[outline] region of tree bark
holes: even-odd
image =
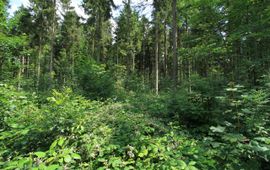
[[[166,78],[167,74],[167,70],[168,66],[167,67],[168,59],[167,56],[168,58],[168,54],[167,39],[167,32],[166,25],[167,25],[165,20],[164,27],[164,74]]]
[[[155,90],[157,96],[159,93],[159,21],[157,11],[156,14],[156,18],[155,25],[156,23],[155,34]]]
[[[101,12],[99,9],[98,16],[98,20],[97,29],[98,37],[98,41],[97,45],[98,44],[97,48],[98,50],[96,56],[97,54],[97,59],[96,57],[97,62],[100,62],[101,58],[101,47],[102,41],[101,43],[102,39],[102,21]]]
[[[56,0],[53,0],[52,13],[52,26],[51,30],[52,28],[51,33],[51,47],[50,62],[49,70],[50,78],[50,85],[49,85],[50,87],[53,80],[53,68],[54,52],[55,41],[56,27]]]
[[[175,90],[177,88],[178,78],[178,64],[177,47],[177,24],[176,17],[177,13],[176,8],[176,0],[174,0],[172,1],[173,17],[173,36],[172,34],[173,38],[173,74],[174,86]]]
[[[42,52],[41,37],[38,39],[40,39],[38,52],[37,65],[37,79],[36,86],[36,90],[39,91],[40,78],[41,72],[41,58]]]

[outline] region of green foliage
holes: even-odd
[[[0,32],[0,50],[1,58],[0,56],[1,62],[0,64],[2,68],[1,71],[0,79],[3,80],[10,78],[14,75],[14,73],[18,72],[18,71],[21,66],[20,59],[21,55],[28,55],[29,53],[29,51],[25,48],[28,44],[28,41],[26,36],[7,36],[7,35]]]
[[[131,70],[132,65],[131,61],[134,60],[131,58],[136,56],[135,55],[141,51],[143,34],[141,26],[141,22],[139,19],[139,14],[136,12],[131,8],[131,4],[126,3],[120,15],[117,19],[117,24],[118,26],[115,32],[116,32],[116,42],[115,46],[117,46],[117,52],[119,56],[117,57],[121,57],[128,58],[125,60],[130,61],[126,63],[127,67]]]
[[[101,170],[114,169],[178,169],[188,170],[205,169],[245,169],[249,170],[269,169],[270,149],[270,75],[262,76],[269,71],[269,28],[270,15],[269,0],[230,1],[220,0],[153,1],[153,18],[148,18],[142,14],[144,3],[137,5],[128,0],[124,1],[124,5],[116,19],[117,27],[111,22],[113,10],[117,8],[112,0],[82,0],[82,6],[88,16],[86,20],[78,16],[71,4],[71,0],[29,0],[30,6],[22,7],[9,18],[7,12],[8,0],[1,0],[0,8],[0,169],[97,169]],[[153,85],[159,85],[159,95],[153,94]],[[176,43],[178,51],[173,51]],[[57,7],[61,8],[61,15],[58,11]],[[175,7],[177,17],[173,15]],[[175,29],[179,35],[173,34]]]
[[[222,92],[219,88],[219,81],[208,79],[195,78],[191,81],[197,82],[191,85],[191,91],[188,91],[190,87],[188,83],[181,89],[169,96],[167,92],[159,96],[151,95],[139,95],[135,98],[129,100],[132,105],[132,110],[141,113],[149,114],[163,121],[167,122],[173,120],[179,125],[186,125],[191,134],[195,135],[195,138],[201,140],[202,148],[208,150],[211,154],[215,155],[213,160],[215,160],[221,169],[257,169],[268,168],[269,158],[269,135],[270,131],[269,120],[269,93],[268,78],[261,82],[267,85],[263,85],[258,89],[249,89],[242,86],[231,83]]]
[[[88,101],[79,96],[73,96],[70,89],[65,89],[63,92],[53,91],[52,96],[47,99],[46,105],[38,106],[35,95],[19,92],[7,85],[0,86],[1,95],[0,106],[4,114],[1,121],[0,144],[1,148],[0,161],[0,169],[26,168],[41,169],[73,168],[108,169],[120,169],[124,168],[129,169],[162,169],[166,168],[181,169],[196,169],[202,167],[210,167],[215,164],[215,160],[209,161],[213,155],[202,151],[203,149],[196,140],[190,138],[173,126],[166,127],[163,123],[146,115],[134,113],[124,103],[112,103],[108,101],[104,103]]]
[[[52,90],[52,95],[40,104],[34,94],[17,91],[12,87],[7,85],[1,85],[0,92],[1,121],[0,144],[0,169],[22,168],[55,169],[59,168],[100,169],[221,169],[260,169],[268,164],[270,147],[269,138],[269,112],[267,87],[257,90],[247,90],[242,86],[231,85],[225,89],[223,97],[216,97],[216,102],[220,102],[216,106],[218,114],[213,111],[212,117],[205,118],[207,114],[203,98],[192,100],[199,92],[203,97],[208,95],[198,83],[198,87],[193,86],[193,92],[183,91],[178,94],[175,115],[169,114],[173,109],[172,104],[173,100],[170,95],[163,95],[159,96],[149,95],[134,96],[123,103],[108,101],[100,102],[87,100],[80,96],[75,95],[69,88],[65,88],[61,91]],[[193,126],[194,130],[187,129],[181,126],[182,121],[188,126]]]
[[[206,78],[203,78],[195,75],[190,78],[190,81],[184,82],[182,86],[178,89],[169,91],[169,93],[162,94],[161,97],[158,97],[150,99],[143,100],[146,106],[153,106],[149,102],[153,104],[156,103],[153,107],[153,109],[149,108],[149,110],[153,110],[156,113],[158,113],[170,119],[174,118],[179,121],[189,126],[197,126],[213,122],[217,117],[217,112],[220,112],[220,104],[216,98],[216,95],[221,92],[219,91],[220,85],[222,81],[215,78],[215,76]],[[156,99],[158,98],[160,99],[157,102]]]
[[[106,70],[105,65],[101,65],[97,64],[93,61],[82,61],[79,66],[77,71],[78,75],[78,79],[79,85],[83,91],[84,95],[91,99],[97,99],[97,98],[101,99],[105,99],[113,96],[115,91],[114,88],[114,80],[112,76],[109,71]]]
[[[210,127],[210,131],[207,137],[204,138],[206,144],[214,148],[217,158],[221,160],[223,163],[224,168],[235,169],[243,168],[246,169],[255,169],[268,168],[270,148],[269,140],[269,94],[265,88],[254,90],[248,90],[242,86],[230,84],[230,85],[226,90],[226,95],[222,97],[216,97],[219,99],[223,106],[219,109],[224,111],[223,112],[216,121],[217,126]]]
[[[6,9],[7,11],[7,1],[5,0],[3,1],[1,1],[0,4],[0,31],[1,33],[4,29],[5,31],[6,25],[6,21],[7,13]]]

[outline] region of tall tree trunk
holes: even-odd
[[[185,74],[184,70],[185,66],[184,68],[184,59],[180,57],[177,58],[178,64],[178,69],[177,67],[178,73],[177,78],[178,76],[178,83],[181,83],[184,79],[184,72]],[[177,29],[177,48],[180,48],[182,41],[180,38],[181,30],[178,26]],[[177,57],[179,54],[177,50],[177,52]]]
[[[18,77],[18,82],[17,89],[20,89],[21,87],[21,78],[24,71],[24,58],[22,55],[20,58],[20,64],[18,72],[18,76],[17,79]]]
[[[31,57],[27,56],[26,63],[27,63],[26,66],[26,77],[29,78],[30,74],[30,58]]]
[[[71,79],[73,83],[75,80],[75,58],[73,54],[71,58],[72,62],[72,66],[70,67],[72,67],[71,74]]]
[[[98,19],[97,30],[96,30],[98,34],[98,38],[97,41],[98,39],[97,47],[98,51],[97,49],[97,55],[96,53],[97,57],[97,62],[100,62],[101,56],[101,47],[102,35],[101,31],[102,33],[102,21],[101,12],[99,9],[98,15]]]
[[[103,30],[103,26],[104,22],[103,24],[104,18],[103,14],[102,16],[101,14],[100,30],[100,60],[99,58],[100,62],[101,62],[105,61],[105,57],[104,46],[104,39]]]
[[[167,25],[165,20],[164,27],[164,74],[166,78],[167,74],[167,70],[168,66],[167,67],[168,59],[168,54],[167,39],[167,30],[166,25]]]
[[[55,41],[56,27],[56,0],[53,0],[52,13],[52,26],[51,30],[52,28],[51,33],[51,47],[50,62],[49,70],[50,78],[50,83],[54,82],[53,81],[53,68],[54,52]],[[51,85],[52,84],[48,85],[51,86]]]
[[[190,56],[187,60],[188,68],[187,67],[188,71],[188,79],[189,85],[188,90],[190,94],[192,92],[191,81],[192,64],[192,59]],[[188,38],[189,35],[189,26],[188,28],[189,24],[187,16],[185,19],[186,25],[186,34]],[[189,42],[187,42],[186,47],[189,48]]]
[[[118,44],[116,44],[116,63],[118,66],[119,62],[119,53]]]
[[[143,84],[145,84],[145,53],[146,55],[145,49],[146,45],[145,47],[145,41],[146,41],[144,37],[143,42],[143,49],[142,62],[142,66],[143,80]]]
[[[129,56],[127,57],[131,58],[129,60],[129,65],[128,63],[129,67],[128,65],[130,71],[133,73],[135,70],[135,55],[133,53],[131,41],[131,35],[129,30],[128,32],[128,39],[129,47],[128,52]],[[128,16],[127,16],[128,26],[129,28],[131,27],[130,23],[131,15],[132,10],[131,12],[131,0],[128,0],[127,4],[128,6]]]
[[[91,46],[92,44],[92,48],[91,52],[92,56],[90,57],[94,57],[95,55],[95,36],[93,36],[92,42]]]
[[[39,91],[40,80],[41,70],[41,61],[42,51],[41,36],[39,39],[40,42],[39,43],[38,55],[37,62],[37,79],[36,86],[36,90]]]
[[[159,93],[159,19],[157,11],[156,13],[156,17],[155,26],[156,24],[155,33],[155,90],[157,96]]]
[[[173,33],[172,38],[173,36],[173,72],[174,88],[176,89],[178,81],[178,64],[177,47],[177,24],[176,17],[177,13],[176,8],[176,0],[174,0],[172,1],[173,17]]]
[[[135,70],[135,55],[133,51],[131,51],[132,61],[132,71],[134,74]]]

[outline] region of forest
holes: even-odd
[[[11,0],[0,0],[0,170],[69,170],[73,169],[92,170],[240,170],[270,170],[270,0],[265,0],[87,0],[29,0],[27,5],[22,5],[13,13],[8,12],[14,7]],[[84,17],[78,14],[74,5],[76,1],[84,12]]]

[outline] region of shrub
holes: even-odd
[[[110,72],[106,70],[105,65],[101,65],[97,64],[93,61],[91,61],[85,60],[80,62],[79,66],[77,69],[77,77],[79,85],[79,89],[81,89],[84,96],[85,96],[90,99],[106,99],[111,97],[115,94],[114,81],[113,77],[110,73]]]

